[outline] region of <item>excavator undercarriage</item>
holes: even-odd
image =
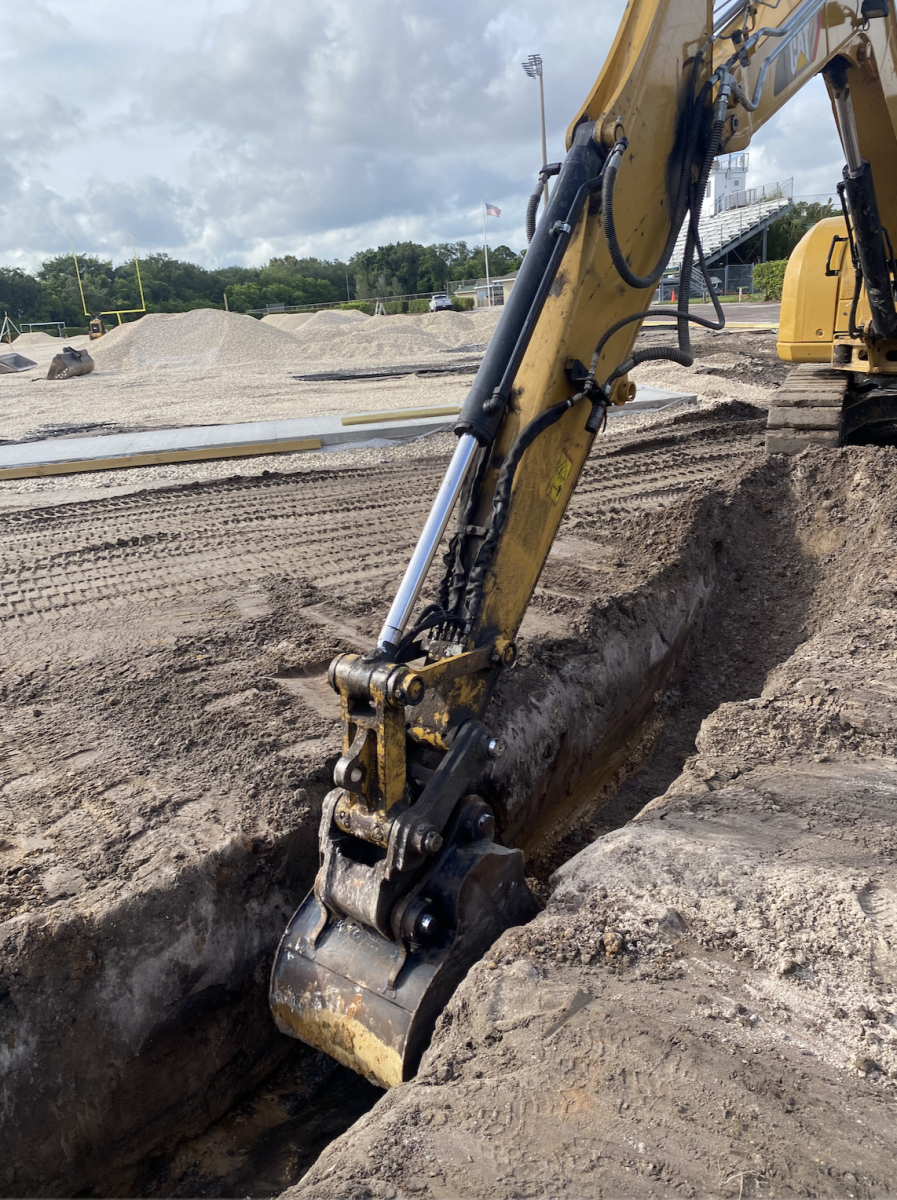
[[[886,228],[897,223],[897,80],[894,57],[897,34],[889,0],[859,0],[836,6],[813,0],[718,4],[703,0],[631,0],[605,67],[569,132],[566,160],[543,168],[531,215],[549,178],[558,178],[456,427],[457,447],[376,645],[366,655],[342,655],[331,664],[330,681],[342,708],[343,750],[320,821],[321,863],[314,886],[283,937],[272,972],[271,1002],[277,1025],[386,1087],[413,1075],[438,1015],[467,970],[505,929],[529,919],[538,907],[525,882],[522,851],[503,846],[490,803],[489,767],[503,749],[487,727],[487,709],[497,678],[514,660],[517,631],[591,446],[611,405],[624,405],[635,393],[627,374],[642,362],[660,358],[691,366],[690,323],[721,330],[725,322],[702,251],[699,218],[715,156],[737,150],[818,71],[825,74],[847,162],[842,189],[843,217],[820,223],[800,244],[786,275],[778,351],[797,365],[769,416],[769,451],[793,453],[814,440],[830,446],[895,420],[897,337],[894,258]],[[653,308],[651,300],[683,226],[686,232],[677,309]],[[635,349],[639,326],[647,316],[669,319],[679,345]],[[715,306],[714,320],[688,312],[693,271],[702,272]],[[440,547],[443,573],[427,604],[413,616]],[[455,508],[455,531],[443,541]]]

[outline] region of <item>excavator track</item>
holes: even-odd
[[[774,406],[770,408],[767,421],[766,448],[768,454],[796,454],[813,444],[836,447],[842,444],[844,410],[851,379],[850,373],[817,364],[802,364],[789,374],[776,395]]]

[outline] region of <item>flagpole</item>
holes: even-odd
[[[486,211],[485,198],[482,199],[483,233],[486,276],[487,288],[488,306],[492,307],[492,297],[489,264],[487,239],[486,230]]]

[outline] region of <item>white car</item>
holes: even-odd
[[[431,312],[445,311],[452,309],[452,302],[450,296],[445,293],[436,293],[431,298],[429,308]]]

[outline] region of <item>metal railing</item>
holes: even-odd
[[[715,215],[777,199],[793,199],[793,178],[775,182],[775,183],[757,186],[724,195],[718,198],[715,205]]]

